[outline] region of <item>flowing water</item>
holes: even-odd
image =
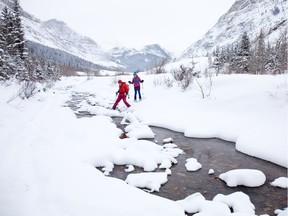
[[[179,200],[199,191],[207,200],[212,200],[218,193],[226,195],[239,191],[243,192],[249,196],[251,201],[255,206],[255,211],[257,215],[264,214],[275,215],[274,212],[277,209],[283,209],[287,207],[287,189],[277,188],[270,185],[270,182],[274,181],[277,177],[287,176],[287,169],[269,162],[238,152],[235,148],[235,143],[229,142],[215,138],[211,139],[186,138],[182,133],[175,132],[170,130],[156,127],[150,127],[156,135],[155,139],[159,145],[165,138],[172,138],[174,142],[179,148],[183,150],[185,154],[180,155],[176,158],[178,163],[171,168],[172,175],[168,176],[168,182],[161,187],[159,192],[152,193],[173,200]],[[225,182],[218,178],[219,175],[233,169],[254,169],[261,170],[266,176],[266,183],[259,187],[254,188],[250,187],[240,186],[232,188],[228,187]],[[188,172],[185,167],[186,159],[191,157],[196,158],[202,166],[200,170],[193,172]],[[114,170],[111,174],[111,176],[125,180],[127,175],[124,170],[124,166],[115,166]],[[121,118],[114,118],[114,122],[120,127]],[[212,169],[216,172],[212,175],[208,175],[209,169]],[[144,172],[141,169],[137,169],[137,172]]]
[[[240,191],[248,195],[251,201],[255,206],[255,213],[258,215],[262,214],[275,215],[274,212],[277,209],[283,209],[287,207],[287,189],[284,189],[271,186],[270,183],[279,177],[287,177],[287,169],[269,162],[238,152],[235,148],[235,143],[229,142],[215,138],[211,139],[201,139],[185,137],[182,133],[176,132],[166,129],[155,127],[151,127],[152,131],[156,134],[155,139],[151,140],[161,144],[164,139],[168,138],[172,138],[175,144],[185,152],[176,158],[178,163],[171,167],[172,175],[168,176],[168,182],[160,187],[160,192],[153,192],[153,194],[173,200],[179,200],[199,191],[207,200],[211,200],[218,194],[222,194],[227,195],[235,192]],[[218,178],[219,175],[233,169],[254,169],[261,170],[266,176],[266,181],[264,185],[255,188],[240,186],[231,188],[227,186],[225,182]],[[200,170],[193,172],[188,172],[185,167],[186,159],[191,157],[197,159],[202,166]],[[123,170],[127,167],[116,165],[110,176],[125,180],[128,174]],[[75,94],[67,104],[73,111],[77,110],[77,103],[86,97],[81,94]],[[113,118],[114,122],[119,128],[124,129],[120,123],[122,118]],[[82,113],[77,117],[86,117],[91,116],[89,113]],[[143,172],[142,168],[136,168],[134,172]],[[213,169],[215,173],[211,175],[208,174],[209,169]]]

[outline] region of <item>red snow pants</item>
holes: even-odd
[[[126,95],[123,95],[119,94],[112,108],[112,109],[116,109],[117,106],[120,101],[123,100],[124,104],[128,107],[132,106],[126,101]]]

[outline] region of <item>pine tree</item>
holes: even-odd
[[[266,56],[266,51],[264,38],[264,34],[262,30],[261,30],[259,35],[257,39],[256,38],[256,42],[253,56],[251,58],[251,64],[250,64],[252,71],[255,71],[255,74],[264,74],[266,73],[265,69],[266,61],[265,54]]]
[[[283,72],[287,71],[287,28],[280,36],[280,37],[276,45],[276,61],[277,69],[279,69],[279,73],[285,73]]]
[[[3,25],[4,25],[1,16],[0,19],[0,50],[4,51],[5,43],[5,39],[3,31]]]
[[[2,50],[0,50],[0,80],[7,80],[11,78],[11,71],[13,71],[15,66],[12,59],[11,59],[10,55],[4,54],[6,53]]]
[[[9,11],[7,7],[4,7],[4,8],[1,14],[2,24],[1,30],[2,34],[3,42],[3,49],[11,55],[13,55],[13,42],[14,42],[12,34],[13,26],[13,16],[11,12]]]
[[[27,98],[33,95],[35,88],[36,82],[45,82],[49,83],[53,82],[59,78],[59,71],[55,69],[54,65],[48,64],[43,60],[37,61],[39,57],[33,58],[28,56],[28,52],[26,50],[24,35],[24,33],[21,22],[20,12],[21,8],[20,7],[19,0],[13,0],[14,6],[12,12],[6,7],[2,10],[0,18],[0,80],[7,80],[15,77],[21,82],[23,86],[23,90],[20,97]]]
[[[247,32],[244,32],[241,38],[240,45],[237,53],[236,64],[236,72],[239,73],[249,73],[249,67],[251,55],[250,48],[250,41]]]
[[[2,27],[3,23],[1,18],[0,21],[0,81],[3,80],[5,80],[9,78],[6,76],[6,72],[3,69],[5,63],[3,58],[4,52],[4,36],[2,31]]]
[[[7,7],[4,7],[4,8],[1,14],[0,25],[0,76],[0,80],[6,80],[12,78],[15,73],[15,69],[16,65],[15,65],[13,57],[11,55],[13,46],[12,45],[12,33],[11,35],[12,27],[12,15],[9,11]]]
[[[14,0],[14,5],[13,10],[14,14],[13,19],[13,29],[12,33],[14,41],[13,40],[14,46],[14,50],[16,55],[20,55],[19,56],[23,61],[26,57],[26,51],[25,46],[24,33],[21,22],[20,13],[20,7],[19,0]]]
[[[231,45],[227,45],[223,50],[224,62],[225,69],[225,73],[231,74],[230,73],[232,72],[229,70],[229,66],[231,62],[232,56],[232,47]]]
[[[239,44],[235,43],[231,45],[231,48],[229,52],[228,51],[229,56],[229,60],[228,67],[229,73],[235,73],[239,70],[237,70],[238,64],[237,66],[238,60],[238,45]]]
[[[277,67],[276,62],[276,57],[275,57],[276,55],[275,48],[271,46],[269,42],[268,43],[265,54],[265,60],[266,64],[265,67],[265,71],[268,71],[266,72],[272,74],[274,70],[275,71]]]
[[[221,68],[220,54],[219,47],[216,47],[216,50],[214,52],[214,58],[213,67],[214,67],[216,71],[216,75],[217,77],[219,73]]]

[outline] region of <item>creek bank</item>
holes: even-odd
[[[222,194],[227,195],[239,191],[241,191],[249,196],[251,201],[255,206],[255,212],[257,215],[264,214],[275,215],[274,212],[277,209],[283,209],[287,207],[287,189],[277,188],[269,184],[277,178],[283,176],[287,177],[287,169],[269,162],[243,154],[243,153],[236,151],[234,143],[214,138],[212,139],[206,139],[190,138],[186,137],[181,133],[162,128],[155,127],[151,127],[152,131],[156,134],[155,139],[147,139],[161,144],[164,139],[171,137],[176,145],[186,153],[181,154],[175,159],[179,162],[171,167],[172,175],[168,176],[168,182],[161,187],[159,192],[153,192],[153,194],[173,200],[180,200],[194,193],[199,192],[208,200],[212,200],[217,194]],[[223,181],[218,178],[219,175],[233,169],[257,169],[262,171],[266,176],[266,183],[260,187],[252,188],[241,186],[234,188],[230,188]],[[87,112],[77,112],[80,103],[91,95],[87,93],[81,93],[75,92],[72,96],[70,101],[65,104],[72,109],[78,118],[94,116]],[[185,167],[186,159],[191,157],[195,158],[202,164],[202,168],[195,172],[188,172]],[[125,171],[126,166],[119,166],[115,165],[114,170],[109,174],[113,177],[125,180],[128,174]],[[112,117],[116,126],[124,131],[125,125],[120,124],[122,119],[119,117]],[[143,172],[142,168],[136,167],[133,173]],[[207,174],[211,168],[216,172],[211,175]]]
[[[186,137],[181,133],[158,127],[151,127],[152,131],[156,134],[155,139],[150,140],[161,144],[164,139],[168,138],[172,138],[174,142],[179,148],[183,150],[185,154],[181,154],[175,159],[179,162],[171,167],[172,175],[168,176],[168,182],[160,187],[160,192],[153,192],[153,194],[173,200],[180,200],[194,193],[199,192],[208,200],[212,200],[218,193],[226,195],[239,191],[241,191],[249,196],[251,201],[255,206],[255,213],[258,215],[264,214],[275,215],[274,212],[277,209],[283,209],[287,207],[287,189],[277,188],[270,185],[276,178],[283,176],[287,176],[287,169],[267,161],[244,154],[235,149],[235,143],[230,142],[215,138],[208,139],[192,138]],[[262,171],[266,176],[266,181],[264,185],[254,188],[240,186],[233,188],[228,187],[218,176],[223,173],[234,169],[257,169]],[[200,170],[193,172],[188,172],[185,167],[186,159],[191,157],[196,158],[202,166]],[[124,170],[126,166],[115,166],[111,176],[125,180],[128,174]],[[122,118],[113,118],[114,122],[120,129],[124,130],[124,126],[120,124]],[[136,168],[134,173],[143,172],[142,168]],[[211,175],[207,174],[211,168],[216,172]]]

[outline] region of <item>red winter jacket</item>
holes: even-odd
[[[129,87],[127,83],[125,82],[119,82],[119,88],[118,92],[120,96],[126,96],[127,95],[129,91]]]

